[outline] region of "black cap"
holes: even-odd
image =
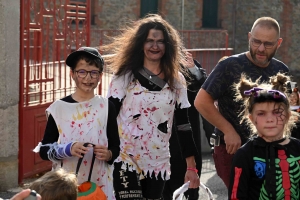
[[[68,55],[68,57],[66,59],[66,63],[68,66],[72,66],[72,62],[73,63],[75,58],[81,54],[88,54],[100,59],[102,66],[104,66],[104,61],[101,55],[96,48],[88,47],[80,47],[79,49],[75,51]]]

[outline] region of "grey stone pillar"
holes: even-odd
[[[20,66],[19,62],[20,54],[20,0],[0,0],[0,81],[1,79],[0,88],[0,191],[4,191],[10,188],[18,186],[18,158],[19,142],[18,138],[19,130],[19,116],[18,112],[19,94]]]

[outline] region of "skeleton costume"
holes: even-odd
[[[233,159],[233,167],[231,173],[230,185],[228,195],[228,199],[268,200],[271,199],[283,199],[298,200],[300,197],[299,190],[300,192],[300,154],[299,150],[300,146],[300,141],[290,137],[290,142],[284,146],[277,144],[283,141],[267,142],[259,137],[255,137],[238,150]]]

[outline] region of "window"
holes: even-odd
[[[140,15],[141,18],[145,16],[150,13],[158,13],[158,0],[141,0],[141,4]]]
[[[205,28],[217,28],[218,26],[218,0],[203,0],[203,10],[202,23],[202,27]]]
[[[72,19],[71,24],[74,24],[72,25],[76,24],[77,19],[78,21],[79,25],[82,26],[84,22],[83,20],[78,19],[80,17],[76,14],[85,13],[88,11],[84,10],[80,10],[77,12],[78,11],[71,8],[69,11],[71,12],[70,15],[71,18],[72,16],[73,20]],[[87,3],[87,0],[78,0],[74,1],[70,1],[69,4],[75,6],[77,5],[80,6],[84,3],[84,4]]]

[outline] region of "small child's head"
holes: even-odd
[[[78,186],[77,179],[75,174],[69,173],[62,169],[60,169],[56,171],[52,171],[48,172],[41,177],[35,181],[30,185],[30,189],[34,190],[41,195],[43,200],[76,200],[77,198]]]
[[[299,93],[298,89],[297,84],[296,82],[288,82],[287,85],[287,92],[289,96],[290,105],[293,106],[299,106],[300,104]]]
[[[89,65],[93,65],[98,68],[101,73],[102,73],[104,65],[104,61],[101,55],[97,49],[96,48],[88,47],[80,47],[79,49],[69,54],[66,60],[66,64],[70,67],[72,71],[74,71],[79,61],[82,60],[86,61]]]
[[[266,83],[258,84],[259,79],[255,82],[252,82],[249,78],[249,80],[243,75],[240,81],[236,86],[237,92],[237,100],[243,100],[244,104],[244,111],[242,112],[243,116],[242,120],[246,120],[253,133],[258,135],[263,138],[267,141],[273,141],[281,139],[284,136],[289,135],[291,127],[294,125],[293,120],[291,120],[291,113],[289,101],[287,95],[285,94],[286,88],[286,84],[289,79],[289,77],[283,74],[279,73],[278,74],[270,78],[270,82]]]

